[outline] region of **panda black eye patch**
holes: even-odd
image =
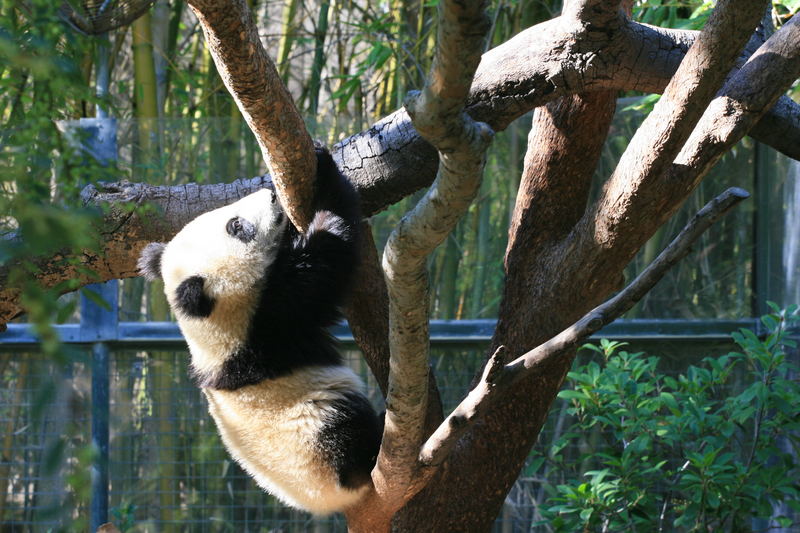
[[[177,307],[189,317],[198,318],[207,318],[213,310],[215,302],[203,290],[205,281],[203,277],[195,275],[183,280],[176,289],[175,294],[175,302]]]
[[[256,229],[253,223],[239,217],[233,217],[226,223],[226,230],[229,235],[245,243],[252,241],[256,235]]]

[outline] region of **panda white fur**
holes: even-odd
[[[327,328],[339,319],[339,308],[357,262],[359,213],[356,193],[338,170],[329,153],[319,147],[313,222],[305,234],[299,234],[287,219],[273,189],[263,189],[232,204],[203,214],[188,224],[168,243],[150,243],[139,258],[140,273],[149,279],[163,278],[165,292],[191,352],[191,373],[208,400],[209,408],[228,451],[260,486],[288,504],[318,514],[343,510],[357,501],[366,489],[380,443],[382,424],[362,392],[363,385],[353,371],[343,365]]]

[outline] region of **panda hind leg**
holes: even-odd
[[[340,399],[332,402],[331,409],[325,419],[323,427],[318,435],[317,443],[325,460],[333,469],[341,486],[348,489],[357,489],[369,481],[371,471],[375,465],[383,431],[383,420],[377,416],[368,401],[362,394],[351,392]]]

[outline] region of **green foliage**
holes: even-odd
[[[773,0],[773,8],[776,14],[782,21],[786,21],[800,10],[800,0],[787,0],[777,1]]]
[[[698,30],[702,28],[713,10],[716,2],[712,0],[637,0],[634,5],[633,16],[635,20],[645,23],[663,27]],[[773,14],[773,21],[780,25],[793,15],[800,7],[800,0],[773,0],[772,4]]]
[[[49,325],[71,314],[71,304],[56,302],[58,294],[74,287],[67,285],[45,289],[31,279],[40,271],[35,259],[66,250],[90,250],[96,247],[96,232],[92,223],[98,214],[80,207],[79,189],[90,182],[108,178],[109,170],[99,165],[80,149],[80,134],[64,122],[80,115],[80,110],[95,103],[78,61],[92,51],[93,43],[70,29],[59,16],[58,5],[42,0],[33,0],[24,11],[6,5],[0,16],[0,71],[0,167],[0,230],[6,235],[0,242],[0,264],[8,269],[8,281],[22,290],[21,300],[29,311],[29,318],[42,336],[44,352],[54,356],[59,354],[58,343]],[[78,265],[69,265],[84,274],[89,274]],[[48,268],[64,268],[66,264],[55,264]]]
[[[53,326],[75,314],[75,299],[59,300],[60,293],[77,288],[75,280],[44,288],[34,277],[43,270],[70,268],[78,274],[91,278],[93,274],[79,264],[56,259],[44,265],[43,258],[97,249],[96,221],[98,214],[81,206],[79,191],[86,184],[102,179],[110,179],[110,168],[101,167],[81,149],[81,132],[67,122],[85,114],[96,103],[81,65],[82,58],[92,56],[93,42],[72,30],[59,14],[59,4],[43,0],[32,0],[23,4],[4,1],[0,15],[0,214],[0,266],[3,270],[2,285],[19,288],[21,302],[34,329],[41,339],[41,352],[59,365],[76,358],[74,353],[61,344]],[[90,478],[91,446],[79,447],[70,465],[63,463],[72,448],[67,437],[59,436],[45,446],[42,452],[42,473],[54,478],[62,474],[77,509],[88,501]],[[55,375],[39,383],[31,404],[31,420],[36,427],[46,424],[47,410],[58,388]],[[39,507],[43,517],[63,512],[60,503],[42,503]],[[89,524],[81,517],[74,520],[65,530],[85,531]]]
[[[395,64],[388,60],[394,58],[399,60],[410,59],[404,49],[404,44],[401,40],[408,32],[404,32],[401,24],[393,17],[392,13],[379,11],[365,21],[348,24],[356,32],[352,43],[362,49],[358,55],[358,61],[351,72],[344,72],[332,78],[340,80],[338,88],[331,93],[331,98],[336,104],[337,110],[346,107],[354,96],[363,92],[370,86],[370,78],[374,78],[376,88],[386,77],[391,77]],[[388,95],[390,99],[394,95]]]
[[[786,360],[786,349],[797,347],[788,332],[800,325],[798,306],[781,311],[771,304],[774,312],[761,318],[769,333],[763,338],[744,328],[731,336],[742,351],[705,359],[675,378],[658,372],[658,357],[619,350],[625,344],[607,341],[584,347],[602,356],[602,363],[592,360],[568,373],[568,387],[558,395],[569,402],[574,421],[547,452],[549,498],[541,508],[542,522],[559,531],[749,531],[752,518],[770,519],[774,504],[785,501],[795,513],[800,511],[800,470],[793,455],[800,451],[800,384],[796,381],[797,368]],[[566,449],[581,449],[576,457],[567,457]],[[791,524],[791,519],[780,517],[781,524]]]
[[[126,532],[134,528],[136,516],[137,508],[135,504],[128,502],[123,502],[118,506],[111,508],[109,511],[116,527],[122,532]]]
[[[640,0],[635,3],[633,13],[634,19],[644,23],[665,27],[687,29],[701,29],[713,9],[715,2],[708,0],[691,1],[681,0]]]

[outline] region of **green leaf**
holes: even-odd
[[[664,404],[670,411],[673,415],[678,416],[680,415],[681,411],[675,398],[673,394],[665,391],[660,394],[659,397]]]
[[[563,399],[572,400],[570,399],[581,400],[585,400],[587,397],[585,393],[579,391],[573,390],[563,390],[558,393],[558,397]]]

